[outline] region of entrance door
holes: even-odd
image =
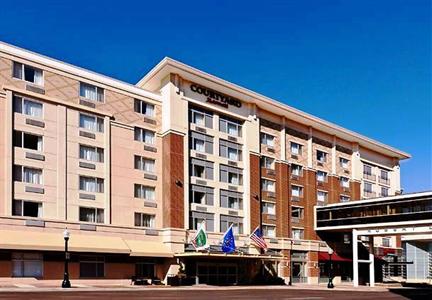
[[[304,262],[293,262],[293,282],[301,283],[306,282],[307,282],[306,271],[306,263]]]
[[[238,279],[237,276],[238,272],[238,268],[236,264],[232,264],[224,263],[221,264],[217,263],[197,263],[197,283],[201,284],[218,285],[231,285],[236,284]]]

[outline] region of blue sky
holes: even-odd
[[[136,1],[123,0],[116,3],[109,1],[5,1],[0,12],[0,40],[22,47],[129,82],[134,83],[166,55],[325,119],[410,153],[414,158],[402,163],[402,186],[406,192],[432,189],[431,20],[431,1],[380,0],[368,1],[340,0],[288,1]]]

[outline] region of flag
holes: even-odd
[[[263,249],[267,249],[267,245],[263,237],[263,235],[259,226],[257,226],[250,236],[250,238],[258,247]]]
[[[198,229],[194,237],[191,242],[194,247],[195,247],[196,251],[204,250],[208,248],[209,247],[208,243],[207,234],[205,230],[205,221],[203,221],[198,227]]]
[[[222,244],[221,248],[224,253],[230,253],[234,252],[236,248],[235,244],[235,240],[232,227],[234,226],[232,224],[225,233],[223,237]]]

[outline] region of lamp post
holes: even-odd
[[[70,232],[66,228],[64,232],[63,231],[63,235],[65,242],[65,259],[64,272],[64,276],[62,284],[62,288],[70,288],[71,286],[71,284],[69,280],[68,263],[70,256],[70,255],[68,252],[68,241],[70,236]]]
[[[334,253],[333,249],[329,248],[328,252],[329,256],[329,262],[328,279],[329,280],[328,283],[327,288],[334,288],[333,279],[333,271],[332,254]]]
[[[290,269],[290,273],[289,286],[292,286],[293,273],[292,262],[292,254],[293,244],[293,240],[290,241],[291,247],[289,257]]]

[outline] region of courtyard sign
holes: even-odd
[[[241,101],[235,98],[225,95],[204,87],[194,84],[193,83],[190,87],[191,90],[196,93],[201,94],[207,97],[207,102],[219,105],[223,107],[228,108],[229,104],[239,108],[242,106]]]

